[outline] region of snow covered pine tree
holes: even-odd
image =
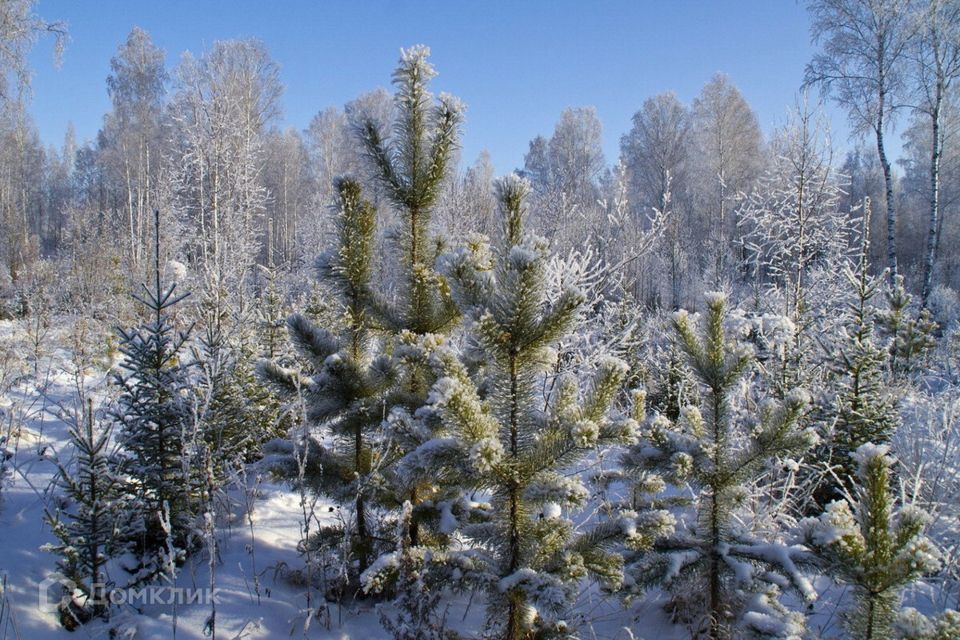
[[[372,291],[368,301],[370,310],[377,324],[388,332],[391,342],[386,349],[394,353],[399,378],[387,401],[390,434],[399,456],[412,450],[430,437],[431,428],[419,420],[416,411],[427,403],[427,394],[433,381],[433,371],[413,356],[417,351],[406,348],[426,336],[436,336],[451,332],[458,320],[458,311],[449,294],[449,288],[436,270],[436,261],[443,248],[442,239],[429,233],[431,217],[444,182],[451,170],[451,161],[458,146],[463,107],[455,97],[442,93],[435,102],[427,84],[437,73],[428,61],[429,47],[419,45],[401,51],[399,65],[392,77],[397,90],[394,98],[396,116],[390,136],[372,114],[361,114],[356,124],[362,145],[374,177],[383,189],[389,202],[399,215],[400,223],[395,237],[400,263],[393,269],[401,278],[394,304]],[[425,495],[434,488],[430,482],[409,486],[402,482],[394,488],[405,491],[413,507],[410,536],[412,546],[422,544],[420,529],[425,515],[420,507]]]
[[[75,451],[73,465],[57,460],[58,476],[54,485],[62,491],[62,505],[55,512],[47,514],[47,522],[59,542],[45,545],[42,549],[61,556],[57,566],[62,576],[68,579],[83,596],[79,599],[71,593],[69,604],[60,608],[60,620],[64,627],[72,629],[96,616],[106,614],[109,605],[104,588],[107,577],[104,570],[107,560],[121,549],[128,532],[124,531],[126,506],[125,482],[120,474],[111,442],[111,424],[99,430],[95,424],[92,404],[89,400],[86,411],[69,430],[69,441]]]
[[[895,461],[888,453],[888,446],[865,443],[851,454],[857,466],[854,493],[845,500],[833,501],[819,518],[806,518],[799,524],[799,536],[804,543],[815,549],[826,559],[830,571],[837,577],[854,587],[855,606],[847,615],[848,632],[858,640],[878,640],[891,638],[899,604],[900,590],[921,576],[937,570],[940,565],[939,550],[922,534],[929,518],[922,510],[912,505],[904,505],[897,510],[894,497],[889,490],[890,470]]]
[[[867,442],[878,444],[888,442],[896,429],[900,419],[895,399],[887,387],[885,373],[889,363],[888,353],[876,344],[875,323],[877,311],[872,302],[883,286],[883,276],[875,277],[869,274],[870,233],[870,204],[865,202],[860,246],[855,267],[849,265],[842,270],[852,290],[852,296],[844,311],[832,365],[834,398],[832,410],[834,417],[832,430],[825,439],[826,457],[839,483],[826,477],[815,490],[815,498],[821,507],[850,491],[855,483],[857,471],[850,454]]]
[[[809,400],[804,390],[793,390],[781,404],[771,399],[755,398],[756,410],[733,406],[734,391],[754,361],[750,347],[737,342],[724,326],[728,315],[725,295],[708,292],[701,334],[697,335],[687,311],[676,312],[674,323],[677,340],[699,382],[702,409],[687,405],[675,422],[660,414],[647,421],[640,443],[623,457],[623,466],[648,483],[644,472],[656,472],[675,486],[690,485],[699,502],[696,517],[677,527],[676,533],[655,544],[655,551],[627,567],[637,585],[662,583],[672,595],[671,604],[677,616],[688,621],[696,634],[703,634],[714,640],[743,637],[746,633],[764,637],[792,637],[803,630],[803,615],[787,611],[778,601],[779,588],[786,584],[799,592],[804,599],[812,600],[816,595],[797,565],[813,558],[800,547],[792,547],[776,540],[763,540],[739,524],[734,514],[744,498],[744,488],[762,473],[774,457],[801,454],[814,444],[817,435],[799,425]]]
[[[350,551],[361,572],[368,568],[370,555],[374,552],[374,523],[368,523],[371,496],[374,487],[369,476],[375,465],[376,444],[382,440],[384,394],[395,382],[390,358],[377,352],[379,344],[371,331],[368,309],[376,214],[374,207],[362,198],[360,185],[352,179],[339,179],[336,185],[338,195],[337,248],[321,256],[318,265],[322,281],[336,297],[344,318],[339,334],[317,327],[304,316],[296,314],[288,319],[288,331],[297,352],[316,372],[310,379],[265,360],[259,366],[260,375],[290,395],[302,391],[306,400],[308,421],[327,429],[333,437],[333,446],[324,447],[318,439],[312,439],[305,480],[313,490],[342,504],[354,503]],[[320,536],[338,535],[342,532],[321,529]]]
[[[133,295],[152,315],[151,321],[131,330],[118,329],[121,340],[119,348],[124,357],[112,378],[121,392],[112,413],[120,428],[119,441],[126,457],[125,468],[135,496],[134,548],[141,556],[137,579],[151,579],[162,570],[163,560],[160,556],[168,546],[168,536],[182,552],[190,545],[189,534],[195,510],[198,481],[191,469],[188,436],[194,432],[194,410],[192,397],[191,365],[183,361],[182,353],[190,332],[175,330],[169,310],[190,294],[175,295],[176,283],[165,287],[161,281],[159,227],[159,212],[155,212],[156,233],[154,286],[152,290],[143,285],[144,296]],[[171,530],[168,535],[161,523],[169,519]]]
[[[438,344],[427,357],[440,376],[430,390],[429,412],[441,421],[433,437],[405,457],[398,466],[415,481],[423,477],[439,478],[441,483],[458,486],[465,504],[444,507],[440,530],[450,533],[458,530],[477,545],[467,551],[431,554],[432,561],[459,578],[459,584],[480,587],[488,596],[488,633],[510,640],[538,637],[575,637],[569,608],[582,578],[591,574],[615,590],[622,579],[620,557],[607,547],[626,538],[639,546],[653,537],[630,516],[615,519],[575,534],[574,524],[563,512],[584,507],[590,494],[572,465],[601,445],[633,443],[638,423],[630,416],[611,417],[610,408],[628,371],[624,362],[613,358],[604,359],[582,394],[580,380],[567,373],[556,380],[545,412],[539,386],[554,360],[553,345],[577,325],[583,294],[573,285],[557,292],[546,283],[545,268],[548,257],[546,240],[523,233],[523,200],[529,184],[511,175],[496,185],[503,215],[503,243],[495,261],[482,239],[444,258],[444,268],[459,306],[469,320],[469,349],[478,352],[462,359],[448,345]],[[379,590],[403,560],[395,555],[378,561],[364,576],[365,588]],[[468,494],[489,495],[493,504],[474,503]],[[468,363],[479,355],[484,364],[472,376]]]

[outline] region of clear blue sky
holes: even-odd
[[[400,48],[419,43],[430,45],[439,74],[433,87],[459,96],[468,106],[463,145],[463,161],[472,162],[484,147],[489,150],[499,173],[519,166],[532,136],[550,133],[562,110],[569,106],[595,105],[604,124],[604,146],[608,162],[616,160],[620,136],[629,129],[631,116],[647,97],[672,89],[688,104],[716,71],[726,72],[756,111],[765,132],[782,123],[798,89],[805,63],[810,59],[809,21],[804,4],[793,0],[666,0],[602,2],[556,0],[501,2],[415,1],[203,0],[40,0],[37,12],[47,20],[66,20],[71,34],[61,68],[53,69],[50,41],[41,42],[30,55],[34,71],[32,112],[45,142],[60,145],[69,120],[73,122],[80,142],[93,138],[109,105],[105,84],[111,58],[134,24],[146,29],[165,52],[171,69],[185,50],[202,54],[215,40],[253,36],[263,40],[281,69],[285,125],[303,129],[318,110],[343,103],[372,88],[387,86]],[[843,117],[833,114],[836,146],[846,147],[846,129]]]

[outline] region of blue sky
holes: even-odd
[[[677,0],[572,2],[567,0],[498,2],[279,0],[40,0],[37,12],[46,19],[67,21],[71,33],[61,68],[52,67],[52,42],[42,41],[30,55],[34,71],[32,112],[45,142],[60,145],[69,120],[73,122],[80,141],[93,138],[109,105],[105,85],[110,59],[133,25],[142,26],[167,53],[168,67],[174,67],[184,49],[200,54],[218,39],[256,37],[264,41],[281,70],[285,125],[303,129],[318,110],[343,103],[370,89],[387,85],[400,48],[419,43],[430,45],[439,74],[433,88],[457,94],[468,106],[462,157],[469,163],[486,147],[500,173],[520,165],[530,139],[539,133],[549,134],[564,107],[595,105],[604,124],[604,147],[609,163],[616,159],[620,136],[629,129],[631,116],[646,98],[671,89],[688,104],[717,70],[727,73],[756,111],[765,133],[783,122],[801,83],[803,68],[813,51],[809,41],[809,20],[803,3],[792,0]],[[844,118],[834,112],[832,119],[837,147],[847,147]]]

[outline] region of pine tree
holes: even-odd
[[[671,343],[657,350],[654,355],[655,362],[661,366],[654,368],[654,378],[650,387],[648,404],[655,412],[663,414],[670,420],[677,420],[684,406],[698,404],[699,389],[683,353],[675,343]]]
[[[853,291],[853,296],[845,311],[833,365],[836,389],[833,411],[835,418],[832,431],[827,440],[829,463],[843,486],[838,487],[828,480],[816,492],[817,501],[822,505],[841,496],[844,488],[848,489],[856,471],[849,454],[867,442],[881,443],[888,442],[899,424],[899,417],[895,400],[887,389],[884,373],[888,362],[887,353],[875,343],[874,323],[877,311],[872,303],[882,286],[882,277],[876,278],[869,275],[869,204],[865,210],[860,251],[855,269],[848,267],[843,272]]]
[[[266,358],[273,359],[280,355],[283,333],[285,325],[286,314],[284,310],[284,302],[277,282],[278,278],[277,268],[272,264],[272,250],[268,266],[261,266],[261,272],[266,280],[266,286],[262,292],[257,309],[261,325],[262,349]]]
[[[281,416],[280,402],[256,376],[257,343],[246,321],[248,317],[231,312],[225,292],[215,283],[209,283],[198,307],[203,328],[193,355],[199,369],[198,392],[200,396],[202,433],[198,434],[208,448],[216,452],[215,478],[219,486],[225,481],[228,467],[253,461],[259,454],[262,444],[271,438],[282,435],[286,423]]]
[[[905,289],[903,274],[895,276],[892,286],[884,293],[888,308],[877,314],[878,323],[883,332],[889,339],[889,367],[895,374],[904,374],[912,371],[920,364],[916,361],[921,358],[936,345],[934,334],[938,327],[931,317],[928,309],[924,308],[915,313],[912,309],[912,297]]]
[[[494,261],[485,243],[477,241],[445,258],[445,270],[458,303],[469,320],[468,349],[481,353],[484,365],[472,375],[469,366],[476,354],[461,359],[448,345],[436,344],[427,357],[440,376],[430,391],[429,413],[440,421],[431,438],[405,457],[397,466],[415,481],[431,475],[436,483],[456,486],[467,504],[445,505],[440,528],[448,532],[459,531],[478,546],[461,554],[451,551],[434,557],[435,563],[457,567],[463,583],[475,585],[487,593],[489,632],[510,640],[549,636],[568,637],[569,607],[581,578],[591,574],[612,590],[621,582],[620,557],[609,548],[624,539],[638,547],[649,543],[655,534],[632,514],[610,519],[593,528],[575,534],[573,521],[562,514],[585,506],[589,493],[573,466],[599,446],[632,442],[637,424],[633,417],[611,417],[610,409],[628,372],[625,363],[614,358],[601,359],[597,372],[581,393],[581,381],[571,374],[549,379],[552,390],[545,410],[539,395],[544,374],[555,360],[553,346],[577,325],[584,294],[572,284],[557,292],[547,284],[545,270],[548,254],[545,240],[524,234],[522,221],[527,182],[511,175],[496,185],[504,218],[503,244]],[[367,571],[366,587],[382,581],[389,562]],[[488,505],[477,503],[476,491],[490,496]]]
[[[804,558],[800,549],[762,540],[738,524],[735,516],[746,489],[775,458],[803,454],[816,440],[815,433],[800,426],[809,400],[805,392],[796,388],[781,402],[755,397],[744,407],[734,403],[735,390],[741,385],[753,362],[752,350],[735,339],[725,328],[728,312],[725,297],[719,293],[707,294],[707,307],[699,333],[685,310],[675,313],[674,326],[677,340],[700,386],[701,407],[686,405],[676,421],[656,414],[647,423],[640,443],[623,458],[624,469],[638,476],[644,493],[658,486],[650,483],[650,471],[677,486],[687,483],[699,498],[696,519],[686,522],[674,535],[657,544],[654,552],[632,566],[632,579],[639,585],[661,582],[671,592],[673,609],[714,639],[732,637],[735,628],[765,636],[789,635],[803,620],[775,606],[777,587],[787,585],[797,590],[803,598],[813,599],[813,590],[797,567]]]
[[[385,604],[378,604],[377,609],[380,622],[386,632],[396,640],[446,640],[458,637],[446,631],[444,617],[437,613],[443,587],[430,579],[436,575],[429,571],[433,550],[411,547],[409,533],[412,517],[412,507],[409,502],[404,502],[397,527],[397,570],[396,589],[398,596],[394,605],[395,613],[391,616]]]
[[[401,280],[394,303],[381,295],[370,295],[367,304],[379,326],[393,336],[397,344],[387,347],[402,359],[405,345],[427,334],[442,334],[451,330],[458,319],[457,308],[442,277],[436,272],[436,261],[443,249],[443,240],[430,234],[431,217],[458,146],[463,107],[455,97],[442,93],[436,102],[427,85],[437,72],[428,61],[429,47],[419,45],[401,51],[399,65],[393,75],[396,117],[391,132],[384,131],[373,114],[359,114],[356,128],[374,178],[399,216],[399,228],[395,236],[399,263],[395,266],[383,265],[383,273],[398,273]],[[425,404],[432,380],[430,369],[415,359],[406,359],[401,368],[401,377],[388,401],[388,413],[398,410],[414,418],[418,409]],[[410,534],[413,546],[421,543],[419,507],[424,493],[431,489],[430,482],[405,488],[414,510]],[[411,450],[425,438],[429,438],[429,427],[417,424],[413,429],[402,428],[392,436],[401,453]],[[406,420],[393,420],[393,425],[408,424]]]
[[[364,114],[357,125],[362,146],[390,202],[400,215],[402,228],[399,232],[400,266],[404,280],[397,307],[381,299],[374,300],[379,318],[391,330],[397,333],[406,330],[419,335],[444,331],[457,317],[456,309],[434,267],[441,242],[429,233],[432,210],[450,169],[450,162],[459,143],[459,127],[462,120],[462,106],[456,98],[442,93],[436,104],[426,85],[437,73],[428,60],[429,48],[419,45],[402,51],[399,66],[393,75],[397,116],[392,136],[387,135],[372,115]]]
[[[371,331],[371,319],[368,311],[375,233],[375,208],[362,197],[360,185],[351,178],[337,181],[338,209],[336,220],[338,244],[336,249],[323,255],[318,263],[321,279],[340,304],[342,315],[341,330],[337,333],[318,328],[304,316],[296,314],[287,319],[290,337],[298,354],[311,365],[315,373],[308,379],[294,380],[295,374],[267,362],[261,365],[261,374],[291,394],[302,388],[307,404],[307,419],[329,431],[335,443],[328,448],[321,445],[322,433],[317,433],[309,445],[312,449],[306,480],[314,490],[343,504],[354,503],[354,521],[351,547],[361,572],[369,566],[369,557],[374,550],[372,522],[368,524],[372,486],[370,476],[376,464],[382,431],[384,395],[394,383],[392,365],[388,357],[377,354],[378,343]],[[321,535],[336,533],[322,530]]]
[[[119,439],[124,453],[128,459],[126,468],[135,487],[139,533],[138,547],[145,555],[147,578],[159,569],[157,552],[166,546],[167,536],[161,525],[161,514],[167,508],[174,541],[183,548],[186,544],[194,507],[195,483],[190,468],[190,451],[188,438],[194,431],[191,366],[182,359],[189,332],[175,330],[169,310],[190,294],[175,295],[175,283],[165,287],[162,282],[159,255],[159,213],[155,211],[156,237],[155,281],[152,290],[143,285],[143,296],[133,295],[153,315],[149,322],[130,330],[119,329],[120,351],[124,357],[112,378],[121,392],[112,415],[120,427]]]
[[[83,595],[83,600],[72,599],[60,612],[62,625],[71,629],[93,617],[105,614],[109,605],[105,589],[107,579],[105,568],[107,560],[122,549],[123,541],[127,534],[125,512],[127,508],[126,484],[119,472],[119,465],[111,444],[112,424],[98,430],[95,424],[92,403],[90,400],[82,419],[69,427],[69,444],[76,450],[72,465],[57,460],[58,476],[54,484],[62,493],[62,506],[52,513],[48,513],[46,519],[59,542],[43,546],[44,550],[61,556],[57,566],[61,575],[73,583]]]
[[[805,518],[800,525],[800,538],[827,561],[830,572],[854,588],[855,606],[846,616],[849,634],[858,640],[878,640],[892,637],[894,624],[899,606],[900,590],[923,575],[937,570],[940,565],[938,549],[922,534],[930,517],[913,505],[898,506],[890,490],[890,472],[895,460],[887,454],[888,446],[864,443],[851,455],[857,465],[855,493],[846,499],[832,502],[819,518]]]

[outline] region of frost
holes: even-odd
[[[671,474],[677,481],[681,481],[689,477],[693,470],[694,461],[692,456],[684,452],[677,452],[671,457],[670,470]]]
[[[798,405],[805,406],[811,404],[812,399],[808,391],[802,388],[795,388],[788,393],[786,397],[786,401],[788,405]]]
[[[537,262],[539,255],[536,250],[528,246],[516,245],[511,248],[508,259],[512,269],[519,271],[526,269]]]
[[[658,431],[664,432],[669,431],[672,426],[669,419],[662,414],[658,413],[651,421],[651,426],[653,430]]]
[[[704,294],[704,300],[709,307],[712,307],[725,304],[727,297],[722,291],[710,291],[705,293]]]
[[[916,536],[898,553],[898,559],[912,572],[921,575],[935,573],[941,566],[941,555],[938,549],[925,536]]]
[[[436,381],[432,387],[428,396],[428,403],[437,406],[443,406],[448,403],[456,392],[459,385],[453,378],[447,377],[442,377]]]
[[[582,506],[589,496],[589,492],[578,477],[574,476],[567,477],[551,473],[541,475],[530,484],[524,494],[525,499],[529,500],[535,504],[542,504],[553,502],[566,506]]]
[[[769,338],[774,338],[780,340],[784,340],[788,339],[796,333],[797,328],[793,321],[787,316],[776,314],[763,314],[760,319],[760,325],[762,333]]]
[[[164,266],[163,277],[168,282],[182,282],[187,279],[188,271],[187,266],[182,262],[175,260],[168,260]]]
[[[607,369],[614,373],[620,377],[624,377],[630,372],[630,367],[623,359],[607,355],[606,355],[601,357],[598,366],[602,369]]]
[[[917,610],[911,607],[905,607],[900,613],[894,627],[895,631],[899,637],[914,639],[926,638],[932,636],[935,630],[933,623],[925,616]]]
[[[445,92],[441,92],[438,97],[440,103],[443,105],[444,109],[453,114],[462,115],[466,110],[465,103],[459,98],[451,94]]]
[[[494,469],[500,462],[504,453],[504,448],[499,439],[492,437],[480,439],[470,448],[469,459],[472,466],[478,471],[482,473],[486,473]]]
[[[571,436],[577,447],[586,448],[596,444],[599,434],[599,426],[594,422],[590,420],[579,420],[571,428]]]
[[[515,173],[510,173],[497,179],[494,184],[495,191],[500,199],[506,194],[515,194],[520,193],[524,194],[530,191],[531,185],[529,180]]]
[[[438,74],[432,64],[427,61],[431,51],[428,45],[418,44],[411,47],[400,49],[400,69],[409,72],[409,68],[417,68],[420,79],[424,82],[428,81]]]

